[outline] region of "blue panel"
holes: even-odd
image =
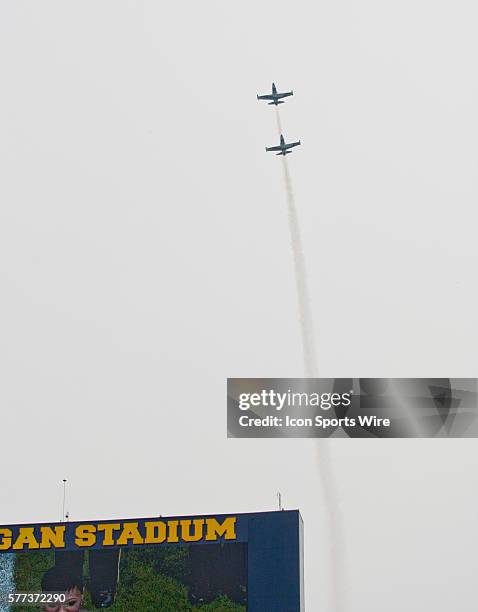
[[[301,612],[302,571],[301,548],[302,521],[298,511],[285,511],[281,512],[262,513],[249,516],[248,567],[248,591],[249,597],[248,612]]]

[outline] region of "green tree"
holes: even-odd
[[[45,571],[54,565],[54,553],[49,549],[44,551],[39,551],[20,553],[15,555],[14,578],[17,592],[41,592],[41,580]],[[15,606],[15,612],[32,612],[32,606]]]
[[[129,558],[122,575],[114,605],[109,608],[110,612],[192,612],[192,607],[188,600],[187,588],[175,579],[157,573],[154,568],[135,557]]]
[[[210,603],[199,606],[193,608],[194,611],[203,612],[246,612],[245,606],[240,605],[233,602],[226,596],[221,596],[217,598],[217,599]]]

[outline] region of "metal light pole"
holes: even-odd
[[[277,492],[278,504],[280,512],[281,511],[283,510],[282,503],[282,496],[280,492]]]

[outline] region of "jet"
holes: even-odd
[[[276,105],[284,103],[283,98],[293,95],[293,91],[288,92],[278,93],[276,87],[275,83],[272,83],[272,94],[262,95],[261,96],[257,95],[257,100],[273,100],[267,104],[271,105]]]
[[[287,149],[300,145],[302,143],[299,141],[290,143],[286,143],[282,134],[281,133],[280,140],[280,145],[271,147],[266,147],[266,152],[273,151],[280,151],[275,155],[282,155],[284,156],[293,152]]]

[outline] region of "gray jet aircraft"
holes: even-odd
[[[281,93],[277,92],[276,85],[272,82],[272,93],[265,95],[257,95],[257,100],[272,100],[267,104],[272,105],[276,105],[284,103],[283,98],[293,95],[293,91],[287,92],[283,92]]]
[[[290,143],[286,143],[282,134],[281,133],[280,140],[280,145],[266,148],[266,152],[273,151],[280,151],[275,155],[282,155],[284,156],[293,152],[287,149],[300,145],[302,143],[299,141]]]

